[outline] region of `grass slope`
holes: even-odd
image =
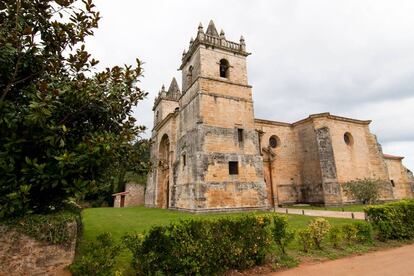
[[[237,216],[245,213],[194,214],[168,210],[164,209],[148,208],[140,206],[139,207],[117,208],[93,208],[85,209],[82,213],[82,220],[84,228],[83,237],[83,241],[92,241],[100,234],[106,232],[110,232],[113,237],[117,239],[129,232],[142,232],[149,229],[155,225],[164,225],[177,220],[189,218],[210,217]],[[304,228],[313,217],[297,215],[288,215],[289,222],[289,226],[294,229]],[[349,223],[350,219],[326,218],[333,225]]]

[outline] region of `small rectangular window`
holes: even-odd
[[[395,187],[395,183],[394,180],[391,180],[392,187]]]
[[[238,140],[241,144],[243,141],[243,129],[240,129],[239,127],[238,132]]]
[[[184,153],[182,156],[183,166],[186,166],[186,156]]]
[[[229,164],[229,174],[232,175],[237,175],[238,173],[238,162],[236,161],[230,161]]]

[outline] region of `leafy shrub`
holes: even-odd
[[[376,202],[380,196],[382,190],[389,188],[389,184],[382,180],[378,179],[373,179],[365,178],[363,179],[359,179],[345,183],[343,185],[343,189],[346,195],[351,198],[358,201],[362,202],[364,204],[370,204]]]
[[[184,220],[165,226],[156,226],[150,229],[145,235],[131,234],[123,238],[126,247],[133,253],[133,264],[139,274],[146,275],[150,274],[183,275],[214,275],[231,268],[242,269],[263,263],[270,248],[272,238],[271,231],[271,217],[267,215],[248,215],[237,217],[228,217],[216,219],[191,220]]]
[[[81,222],[79,213],[72,211],[60,211],[55,213],[45,214],[37,214],[27,215],[23,217],[8,220],[4,222],[15,229],[19,232],[35,238],[37,240],[46,242],[50,244],[58,244],[69,245],[74,237],[71,227],[71,224],[76,223],[79,228]]]
[[[325,219],[323,218],[315,218],[310,222],[308,227],[310,232],[310,235],[316,248],[321,250],[321,244],[326,235],[329,231],[331,227],[330,223]]]
[[[371,224],[367,222],[362,221],[358,221],[353,223],[357,231],[356,238],[357,241],[363,243],[372,243],[373,241],[373,229]]]
[[[131,233],[122,237],[123,244],[131,251],[133,255],[132,262],[132,267],[139,273],[137,274],[142,274],[143,270],[143,269],[140,264],[140,259],[144,254],[145,253],[141,250],[145,247],[143,247],[143,243],[145,239],[144,235],[140,233]]]
[[[358,230],[355,225],[356,224],[346,224],[342,226],[342,230],[344,237],[345,241],[349,244],[350,244],[354,243],[357,239]]]
[[[109,233],[103,233],[96,237],[96,242],[92,242],[86,246],[83,253],[81,258],[75,261],[70,267],[71,272],[75,275],[97,275],[101,276],[108,275],[113,275],[113,269],[116,262],[116,258],[120,251],[120,245],[115,242]]]
[[[378,230],[379,239],[383,240],[390,239],[406,239],[414,237],[414,200],[406,200],[402,201],[394,202],[381,205],[371,206],[366,207],[365,210],[368,219],[372,224],[376,230]]]
[[[279,216],[275,215],[274,217],[273,215],[273,225],[272,232],[273,238],[277,246],[282,254],[286,254],[285,248],[294,238],[295,232],[287,229],[288,224],[286,216]]]
[[[297,238],[300,245],[301,243],[302,248],[304,252],[309,252],[309,251],[313,244],[313,242],[310,230],[307,227],[306,229],[302,229],[298,231],[297,232]]]
[[[57,206],[64,200],[74,196],[78,200],[87,200],[104,195],[110,200],[113,189],[110,179],[119,172],[121,168],[130,168],[128,158],[136,149],[131,145],[145,127],[137,125],[133,113],[135,105],[148,94],[138,87],[142,70],[140,61],[134,66],[115,66],[99,72],[93,69],[98,62],[86,51],[85,42],[98,26],[100,15],[92,1],[66,0],[44,0],[40,1],[0,1],[0,186],[0,218],[11,218],[28,214],[32,212],[39,213],[45,212],[49,206]],[[141,162],[134,162],[135,166],[140,166]]]
[[[330,243],[331,243],[333,247],[338,248],[342,240],[342,232],[340,227],[335,226],[333,227],[332,227],[328,233],[328,239]]]

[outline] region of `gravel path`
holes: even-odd
[[[414,244],[412,244],[396,248],[368,253],[363,255],[350,257],[336,260],[313,264],[303,264],[296,268],[280,272],[271,273],[267,275],[280,276],[342,276],[409,276],[414,276]]]
[[[276,212],[278,213],[293,214],[305,215],[310,216],[325,217],[346,218],[351,218],[360,220],[364,220],[365,216],[364,212],[353,212],[343,211],[345,212],[339,211],[315,210],[309,209],[304,209],[284,208],[276,208]]]

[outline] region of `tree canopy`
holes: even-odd
[[[132,115],[134,106],[147,95],[137,85],[142,74],[141,62],[137,59],[135,66],[116,66],[97,73],[94,67],[99,63],[86,51],[85,38],[93,35],[101,16],[91,0],[6,0],[0,2],[0,217],[14,216],[32,212],[39,212],[55,207],[68,198],[82,199],[89,194],[99,191],[108,180],[108,171],[114,170],[114,166],[122,166],[126,156],[134,147],[134,143],[145,127],[136,125],[136,121]]]
[[[379,179],[375,179],[365,178],[363,179],[359,179],[347,182],[343,184],[343,189],[346,195],[352,199],[358,201],[362,202],[364,204],[371,204],[376,202],[380,197],[382,192],[387,191],[385,190],[390,189],[390,185],[386,181]]]

